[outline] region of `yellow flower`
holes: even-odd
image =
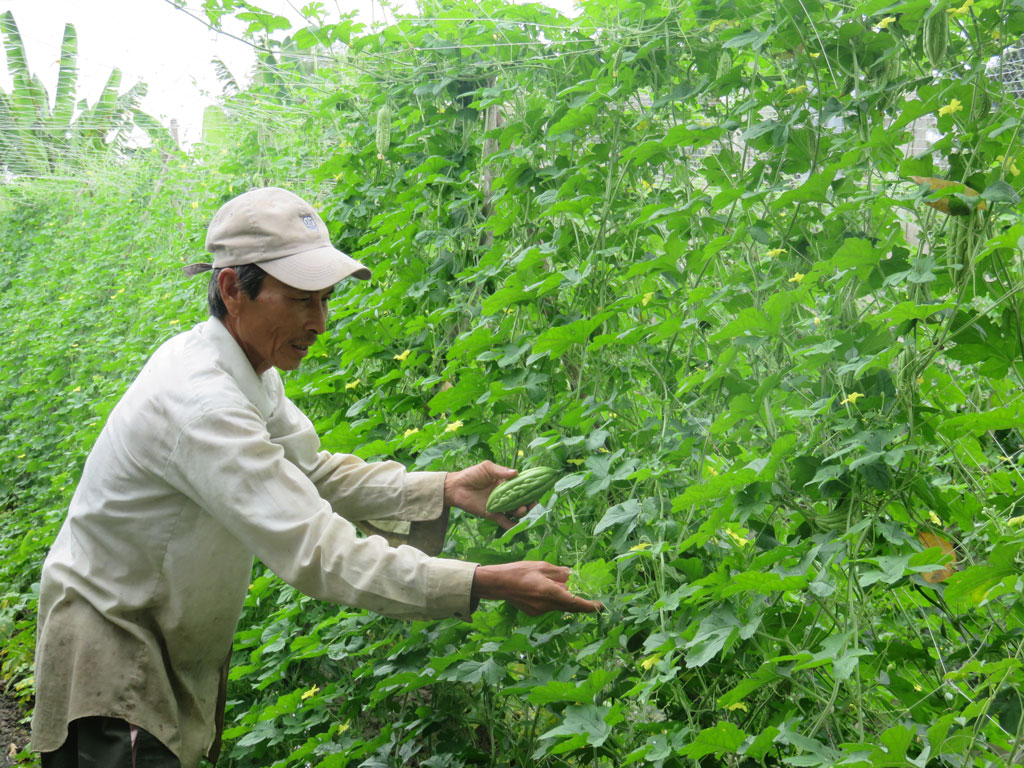
[[[1011,518],[1007,520],[1007,524],[1016,526],[1024,522],[1024,515]]]
[[[818,317],[816,315],[813,319],[813,322],[815,326],[820,326],[822,320]]]
[[[957,15],[965,15],[974,4],[975,0],[965,0],[964,4],[957,8],[947,9],[947,13]]]
[[[572,464],[578,467],[584,463],[584,459],[580,459],[576,458],[578,459],[568,459],[567,462],[568,463]]]
[[[708,473],[712,476],[716,476],[720,473],[713,467],[708,466]]]
[[[654,293],[653,292],[649,292],[644,294],[641,302],[643,306],[647,306],[653,297]]]
[[[517,453],[517,457],[521,458],[522,457],[524,456],[524,451],[520,450]]]
[[[26,453],[25,455],[24,453],[17,456],[18,459],[22,459],[26,457]]]
[[[640,551],[648,549],[651,546],[649,541],[644,541],[639,544],[632,546],[628,551],[632,552],[636,551]]]
[[[817,58],[821,56],[820,52],[813,52],[809,54],[811,58]]]
[[[314,684],[310,689],[304,692],[301,696],[301,700],[306,700],[310,698],[320,691],[318,686]]]
[[[1011,159],[1009,164],[1008,169],[1013,176],[1016,177],[1020,175],[1020,171],[1016,165],[1014,160]],[[999,164],[1005,164],[1006,160],[1004,155],[1000,155],[997,159]]]
[[[449,424],[445,427],[444,432],[454,432],[463,426],[463,421],[458,420]]]
[[[800,284],[804,278],[805,274],[797,272],[790,278],[789,278],[788,282],[792,283],[794,282]]]
[[[406,349],[400,354],[394,355],[394,359],[400,362],[405,361],[411,353],[411,349]]]
[[[963,107],[960,101],[954,98],[950,102],[950,103],[940,108],[938,112],[940,117],[948,114],[952,115],[959,111],[962,111]]]
[[[740,546],[745,546],[751,543],[750,541],[738,534],[732,530],[727,528],[725,531],[728,536],[736,543]]]
[[[938,526],[942,526],[942,522],[941,520],[934,511],[929,511],[929,518],[932,523]]]
[[[77,386],[71,391],[73,392],[77,392],[81,391],[81,386]]]
[[[714,32],[719,26],[731,27],[732,25],[731,21],[724,19],[719,18],[712,21],[709,27],[709,32]]]
[[[846,398],[842,400],[840,404],[847,404],[855,405],[856,401],[861,398],[865,396],[863,393],[855,392],[851,392]]]
[[[199,207],[199,203],[197,201],[193,201],[191,204],[191,206],[193,209],[197,209]]]
[[[171,325],[175,325],[179,324],[180,320],[178,319],[173,319],[169,321],[170,326]]]
[[[775,248],[767,251],[765,255],[769,258],[774,258],[786,253],[786,249],[782,248]]]
[[[880,21],[877,26],[877,30],[884,30],[890,25],[897,20],[895,16],[887,16]]]
[[[407,438],[410,436],[419,432],[418,428],[412,428],[405,430],[403,438]]]
[[[740,701],[732,704],[725,708],[729,711],[740,710],[745,712],[749,711],[747,706],[744,702]]]
[[[345,389],[348,390],[354,389],[360,383],[360,379],[355,379],[345,385]]]
[[[806,90],[806,85],[800,85],[793,87],[786,90],[786,94],[791,95],[799,94]]]
[[[641,661],[640,665],[645,671],[648,670],[656,664],[662,659],[662,654],[655,654]]]

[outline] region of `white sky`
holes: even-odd
[[[180,142],[186,146],[200,140],[203,110],[221,92],[212,58],[219,57],[242,84],[246,81],[255,58],[251,47],[229,36],[211,30],[165,0],[0,0],[0,12],[12,11],[24,43],[30,70],[42,79],[52,101],[55,90],[64,25],[70,21],[76,28],[78,48],[78,85],[75,100],[85,99],[92,105],[115,67],[122,71],[121,93],[141,80],[148,85],[148,93],[140,107],[168,127],[172,118],[178,121]],[[321,0],[331,22],[355,10],[366,25],[393,18],[390,11],[384,12],[378,0]],[[294,30],[306,25],[298,10],[311,0],[254,0],[254,5],[292,20]],[[0,88],[9,91],[12,85],[4,54],[0,51]],[[575,0],[541,0],[547,5],[571,14]],[[416,0],[388,0],[388,4],[409,13],[416,9]],[[202,0],[187,0],[187,7],[203,20]],[[242,25],[225,16],[226,27],[241,37]]]
[[[0,0],[0,12],[12,10],[25,46],[30,70],[42,79],[52,100],[56,83],[64,24],[70,22],[75,26],[78,44],[78,86],[75,98],[93,103],[106,83],[113,67],[122,70],[121,93],[141,80],[148,84],[148,94],[140,106],[167,126],[174,117],[179,125],[179,139],[186,145],[200,140],[203,110],[221,90],[211,59],[218,56],[239,80],[245,81],[255,58],[251,47],[226,35],[212,31],[165,0]],[[360,20],[368,24],[382,19],[382,10],[375,0],[324,0],[331,21],[353,10],[360,12]],[[256,0],[255,5],[293,20],[293,30],[305,25],[298,11],[309,0]],[[11,81],[4,55],[0,52],[0,88],[10,91]],[[201,0],[188,0],[188,7],[202,19]],[[400,2],[399,7],[416,8],[413,2]],[[241,25],[230,28],[240,34]]]

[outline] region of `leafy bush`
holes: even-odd
[[[547,502],[506,535],[457,514],[447,554],[484,563],[537,557],[575,566],[574,587],[607,604],[602,616],[525,618],[500,605],[484,605],[471,622],[401,623],[308,600],[258,567],[235,643],[226,766],[375,765],[1013,765],[1024,755],[1021,710],[1021,348],[1020,106],[989,76],[988,61],[1023,30],[1021,9],[984,1],[956,6],[806,3],[584,4],[580,17],[491,1],[449,6],[372,30],[320,21],[275,42],[275,19],[247,10],[253,36],[279,52],[255,87],[224,100],[230,142],[218,151],[160,162],[142,157],[87,186],[95,198],[34,187],[2,218],[11,277],[1,298],[15,353],[5,361],[4,535],[0,563],[12,595],[24,595],[96,428],[148,351],[173,328],[201,317],[201,290],[167,273],[199,251],[203,225],[220,201],[252,184],[278,183],[317,198],[337,244],[373,268],[371,283],[346,285],[332,304],[332,328],[286,387],[316,422],[327,448],[439,470],[489,458],[515,467],[558,463],[565,471]],[[922,24],[938,13],[950,24],[946,57],[937,69],[922,46]],[[934,118],[935,141],[914,148],[915,128]],[[17,596],[7,609],[27,628],[31,601]],[[75,265],[53,258],[54,244],[74,242]],[[7,652],[8,675],[26,675],[25,657]],[[391,119],[388,141],[377,144],[379,113]]]

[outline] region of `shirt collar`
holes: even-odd
[[[227,372],[237,383],[241,391],[253,404],[265,419],[273,414],[272,378],[276,373],[272,367],[262,375],[258,375],[242,349],[226,327],[219,319],[211,317],[200,325],[200,331],[214,347],[222,365]]]

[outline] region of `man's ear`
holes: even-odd
[[[236,316],[239,314],[242,297],[242,291],[238,283],[237,274],[233,268],[224,268],[217,274],[218,285],[221,297],[229,315]]]

